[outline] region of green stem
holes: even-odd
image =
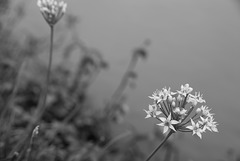
[[[36,122],[38,122],[41,118],[46,108],[46,100],[49,86],[50,78],[51,70],[52,62],[53,48],[53,44],[54,30],[54,26],[51,25],[50,28],[50,43],[49,60],[48,64],[47,73],[45,87],[43,93],[42,98],[39,103],[39,105],[37,111],[39,110],[39,113],[37,113],[38,116]]]
[[[168,104],[163,101],[163,104],[167,112],[167,117],[170,113],[170,110],[168,105],[166,105]]]
[[[201,117],[199,117],[194,119],[195,116],[196,118],[197,114],[194,115],[194,116],[190,118],[187,122],[181,124],[181,126],[183,126],[189,123],[191,120],[192,118],[193,121],[199,118]]]
[[[186,101],[189,94],[186,94],[183,104],[182,103],[182,108],[185,108]]]
[[[153,156],[164,144],[167,140],[167,139],[175,132],[171,130],[168,134],[160,144],[157,148],[156,146],[156,148],[148,157],[145,161],[149,161]]]
[[[193,110],[195,106],[191,106],[191,108],[188,112],[186,116],[183,118],[182,122],[184,122],[189,115],[190,115]]]
[[[160,103],[160,109],[167,118],[168,116],[167,111],[165,111],[164,104],[162,102],[162,105],[160,101],[159,105]]]

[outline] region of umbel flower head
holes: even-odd
[[[208,131],[214,132],[218,132],[217,126],[218,124],[214,120],[213,116],[214,114],[209,111],[211,110],[207,106],[202,104],[206,102],[203,98],[202,94],[198,93],[192,94],[193,88],[190,87],[189,84],[181,85],[181,89],[176,91],[177,92],[172,92],[170,88],[164,88],[161,90],[156,90],[149,98],[154,99],[154,104],[149,106],[149,110],[144,110],[147,114],[146,119],[151,117],[157,119],[160,123],[156,124],[163,127],[163,134],[170,130],[173,132],[181,131],[179,132],[192,132],[192,135],[196,135],[202,139],[202,133]]]
[[[37,3],[43,16],[49,25],[52,26],[56,24],[62,17],[66,11],[67,4],[63,1],[51,0],[38,0]]]

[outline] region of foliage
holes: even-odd
[[[134,51],[128,68],[117,89],[106,105],[101,108],[94,108],[91,103],[91,100],[87,93],[89,88],[101,71],[106,69],[110,66],[103,58],[101,52],[94,48],[87,46],[79,38],[76,33],[76,28],[77,18],[69,14],[66,19],[66,24],[63,28],[65,35],[59,35],[69,39],[67,42],[56,41],[55,49],[64,56],[54,67],[52,71],[50,86],[47,97],[46,110],[41,118],[41,122],[37,134],[30,126],[34,119],[36,108],[41,92],[43,88],[44,76],[47,70],[44,61],[40,61],[41,54],[46,51],[41,49],[46,46],[45,42],[49,37],[39,38],[28,33],[24,41],[15,36],[12,32],[14,28],[24,15],[23,5],[19,7],[11,20],[7,22],[5,16],[1,16],[0,41],[1,56],[0,71],[1,76],[0,81],[1,96],[0,107],[0,159],[19,160],[55,160],[60,161],[87,160],[139,160],[145,155],[139,147],[139,142],[148,139],[148,137],[137,132],[134,128],[116,137],[112,135],[112,126],[117,124],[127,112],[125,104],[126,98],[123,91],[129,86],[131,81],[136,79],[137,74],[134,69],[139,58],[146,58],[146,52],[143,46]],[[78,62],[72,66],[71,59],[74,54],[78,54]],[[117,143],[124,138],[129,140],[122,144]],[[5,6],[9,6],[10,1],[1,1]]]

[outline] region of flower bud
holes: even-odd
[[[168,101],[171,102],[173,101],[173,98],[170,94],[168,97]]]
[[[66,11],[67,4],[64,2],[63,1],[59,2],[55,0],[38,0],[37,4],[39,7],[42,14],[44,18],[50,26],[52,26],[56,24],[62,17]]]
[[[177,99],[178,101],[182,101],[183,99],[181,95],[178,95]]]
[[[196,111],[197,114],[201,112],[201,109],[199,108],[197,108]]]
[[[172,103],[173,108],[174,107],[175,107],[176,104],[174,100]]]

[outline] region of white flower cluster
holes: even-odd
[[[160,121],[159,126],[163,126],[163,134],[170,130],[173,132],[179,131],[182,132],[192,132],[201,138],[202,138],[202,133],[208,130],[212,132],[218,132],[217,125],[218,125],[214,120],[213,116],[214,114],[210,112],[211,109],[204,105],[196,106],[199,104],[205,103],[205,101],[200,93],[190,94],[194,90],[188,85],[190,84],[186,84],[181,86],[181,90],[172,93],[170,88],[164,88],[161,90],[156,90],[149,98],[154,99],[154,104],[149,106],[148,110],[143,109],[147,114],[146,119],[151,117],[155,118]]]
[[[59,2],[55,0],[38,0],[37,5],[38,5],[43,16],[48,23],[48,24],[52,26],[53,25],[57,23],[62,17],[66,11],[67,4],[64,2],[63,1]]]

